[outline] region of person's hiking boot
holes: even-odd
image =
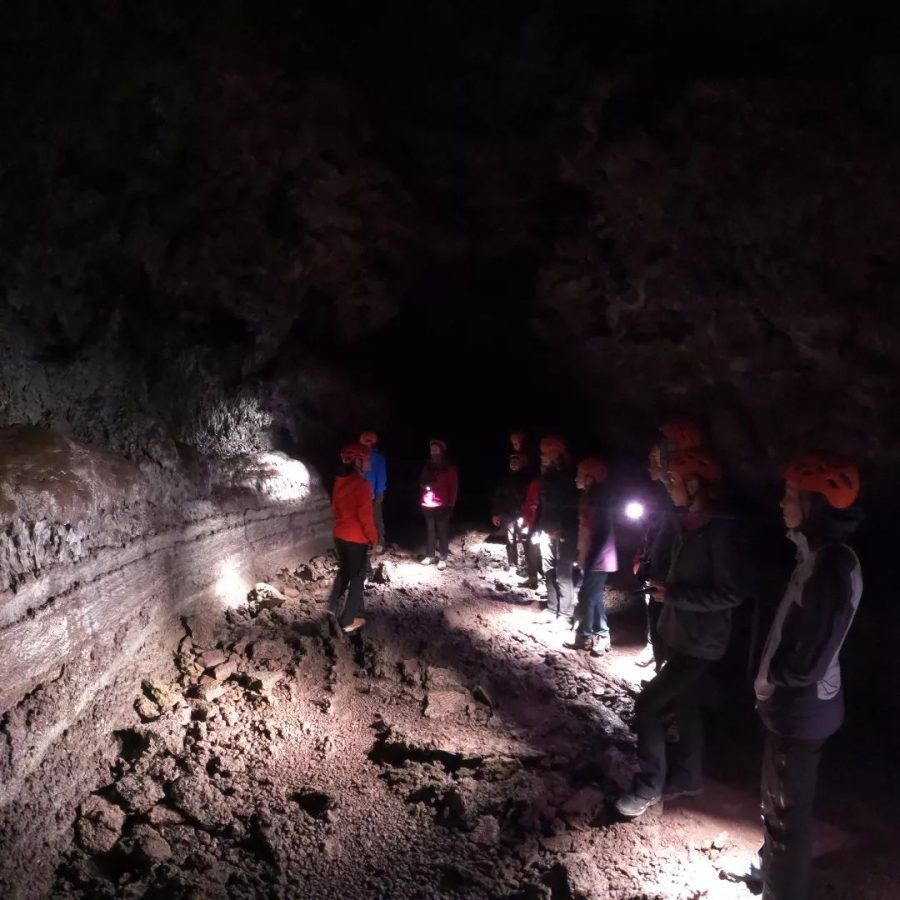
[[[574,639],[570,641],[564,642],[563,646],[567,649],[586,652],[592,652],[594,644],[594,639],[592,635],[585,635],[578,632]]]
[[[437,570],[443,570],[447,568],[447,562],[445,558],[440,558],[437,563]]]
[[[344,626],[342,630],[347,634],[355,632],[365,625],[365,619],[361,617],[356,617],[348,625]]]
[[[635,793],[631,793],[620,796],[615,805],[620,815],[630,819],[638,817],[642,815],[651,807],[659,802],[660,798],[659,796],[649,798],[643,797]]]
[[[647,667],[655,663],[654,650],[652,644],[647,643],[639,655],[635,660],[636,665],[643,667]]]
[[[538,586],[538,578],[529,577],[520,583],[518,587],[526,589],[536,590]]]
[[[604,655],[611,650],[611,641],[609,635],[593,635],[593,643],[591,649],[591,656],[596,658]]]
[[[697,797],[703,793],[703,789],[702,785],[692,785],[676,780],[665,783],[662,796],[664,800],[669,801],[679,798],[684,798]]]
[[[422,559],[421,563],[423,566],[427,566],[432,565],[435,561],[435,559],[429,556],[427,556]]]

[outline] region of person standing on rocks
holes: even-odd
[[[371,431],[361,433],[359,443],[369,448],[370,454],[370,464],[365,476],[372,488],[374,511],[374,518],[378,534],[378,540],[377,545],[374,549],[376,553],[382,553],[386,544],[383,508],[384,496],[387,486],[387,470],[385,457],[377,447],[378,435]]]
[[[665,505],[648,518],[641,547],[634,560],[634,574],[643,583],[665,580],[671,559],[672,526],[673,522],[669,498],[665,496],[658,502]],[[648,473],[652,482],[659,483],[665,489],[665,461],[673,453],[702,446],[702,442],[699,430],[693,423],[682,420],[671,420],[660,425],[661,438],[650,450]],[[657,629],[662,606],[654,602],[650,593],[645,591],[646,626],[647,642],[643,652],[636,661],[639,666],[654,665],[655,671],[659,672],[665,657],[663,643]]]
[[[442,570],[446,568],[449,551],[449,525],[458,495],[458,475],[456,467],[447,459],[447,444],[443,439],[434,438],[429,443],[430,457],[423,469],[420,480],[421,496],[420,503],[426,523],[426,550],[422,565],[429,565],[437,560],[437,568]]]
[[[512,575],[518,571],[519,554],[518,546],[523,537],[522,530],[524,523],[522,509],[529,480],[526,469],[527,460],[523,453],[514,452],[509,458],[508,469],[495,490],[492,500],[492,522],[494,527],[502,530],[505,537],[509,570]]]
[[[764,900],[805,900],[808,894],[811,864],[811,832],[818,763],[825,743],[843,724],[844,704],[839,656],[861,599],[863,583],[859,559],[847,543],[862,517],[856,505],[860,481],[857,466],[818,454],[806,454],[795,459],[787,469],[785,491],[781,506],[789,538],[797,547],[797,562],[768,634],[754,686],[758,712],[766,731],[762,773],[762,813],[765,839],[760,861]]]
[[[535,524],[535,531],[540,542],[542,563],[547,585],[547,607],[550,613],[558,618],[571,619],[574,611],[574,594],[573,573],[576,551],[578,498],[574,475],[570,464],[565,440],[558,436],[546,436],[540,442],[541,471],[539,500]]]
[[[667,489],[681,516],[675,519],[669,571],[665,580],[652,580],[649,587],[654,601],[662,606],[657,629],[666,646],[667,658],[659,673],[646,685],[636,701],[633,726],[637,735],[638,770],[631,792],[620,797],[615,806],[621,815],[633,819],[661,800],[698,794],[702,789],[702,726],[697,687],[714,662],[724,657],[730,637],[733,611],[742,601],[734,521],[717,513],[717,495],[722,476],[720,465],[705,448],[694,448],[674,453],[665,463]],[[674,720],[680,740],[666,745],[667,723]]]
[[[523,524],[521,529],[524,540],[524,555],[527,575],[526,579],[520,586],[534,590],[538,589],[540,580],[543,574],[542,568],[541,551],[539,540],[540,536],[535,528],[540,499],[540,475],[530,478],[527,487],[521,513]]]
[[[329,612],[337,618],[342,629],[348,633],[355,631],[364,625],[364,584],[368,566],[368,549],[378,542],[378,533],[374,521],[372,491],[365,475],[370,462],[370,449],[362,444],[349,444],[341,450],[342,472],[336,477],[332,501],[335,546],[339,567],[329,600]],[[341,604],[346,593],[346,603]]]
[[[574,642],[564,645],[569,649],[588,651],[599,657],[610,649],[610,639],[605,608],[604,593],[608,574],[618,569],[615,538],[610,507],[604,486],[608,476],[608,469],[605,461],[595,458],[581,460],[577,469],[576,486],[580,493],[577,550],[577,564],[582,574],[575,614],[576,634]]]

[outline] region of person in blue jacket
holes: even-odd
[[[372,487],[374,510],[374,517],[378,535],[378,545],[374,548],[374,552],[379,553],[383,552],[385,544],[385,534],[383,508],[383,502],[387,484],[387,472],[385,456],[377,448],[378,436],[375,432],[365,431],[360,436],[359,442],[370,449],[370,467],[364,475]]]

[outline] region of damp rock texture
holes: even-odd
[[[636,759],[629,723],[640,676],[618,612],[612,618],[615,651],[599,660],[564,648],[571,633],[542,614],[534,596],[507,575],[502,547],[483,544],[480,535],[454,541],[451,565],[443,574],[396,549],[381,559],[391,585],[373,585],[366,592],[367,623],[348,638],[325,613],[335,564],[329,555],[275,573],[252,594],[279,592],[286,601],[276,608],[259,608],[252,598],[231,611],[213,651],[198,633],[183,636],[171,678],[140,693],[166,698],[152,723],[133,714],[120,725],[120,751],[111,755],[102,777],[72,814],[76,827],[57,858],[49,893],[53,898],[138,897],[294,898],[298,900],[464,898],[475,900],[630,900],[639,896],[659,900],[743,900],[748,889],[721,877],[729,853],[741,861],[759,844],[757,777],[737,786],[710,778],[703,799],[663,804],[636,823],[619,822],[610,804],[630,781]],[[828,840],[848,854],[846,863],[816,870],[828,897],[890,896],[898,882],[870,840],[883,824],[869,824],[863,842],[848,819],[839,837],[828,827]],[[213,685],[209,672],[228,664],[229,677]],[[866,863],[855,857],[865,842]]]
[[[0,505],[6,525],[0,535],[0,822],[5,852],[0,867],[0,894],[11,897],[42,897],[58,845],[75,832],[82,845],[106,854],[120,837],[125,815],[146,815],[162,798],[158,785],[141,770],[121,780],[115,793],[81,801],[84,788],[99,783],[113,760],[143,752],[153,736],[120,728],[124,721],[161,722],[187,708],[185,698],[169,681],[183,640],[204,651],[197,673],[208,701],[235,672],[221,646],[223,630],[235,606],[248,604],[247,595],[259,578],[284,564],[309,558],[330,543],[328,501],[315,473],[298,460],[273,452],[201,461],[191,456],[173,461],[171,470],[133,461],[43,429],[23,426],[0,430]],[[136,854],[143,860],[165,857],[164,840],[147,831],[133,836]],[[20,863],[24,857],[32,862],[23,873]]]

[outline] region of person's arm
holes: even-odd
[[[734,529],[720,525],[713,525],[708,536],[711,565],[710,578],[708,585],[686,585],[674,583],[666,585],[664,602],[674,607],[693,612],[715,612],[739,606],[743,599],[739,584],[737,550]]]
[[[781,640],[770,664],[769,677],[773,684],[791,688],[801,688],[814,684],[825,676],[831,662],[840,649],[854,615],[852,574],[857,562],[846,547],[836,546],[824,551],[803,590],[802,605],[793,605],[783,625]]]
[[[448,495],[447,505],[452,508],[455,507],[457,501],[459,484],[458,472],[455,466],[451,465],[447,473]]]
[[[378,534],[374,519],[373,503],[370,484],[362,478],[357,489],[357,516],[368,543],[374,545],[378,544]]]
[[[591,508],[589,542],[587,546],[586,555],[587,565],[593,565],[599,559],[612,531],[612,524],[610,515],[604,506],[597,505]]]

